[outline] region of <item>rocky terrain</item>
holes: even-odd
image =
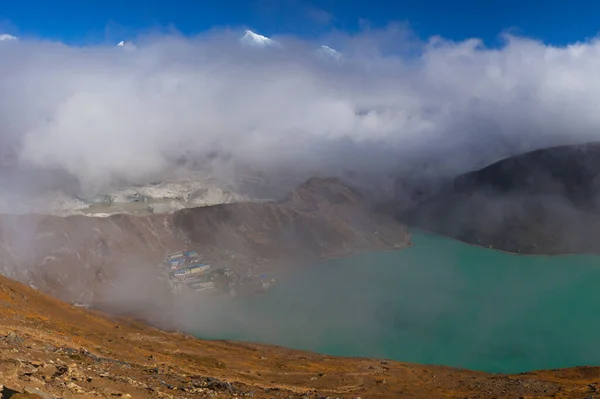
[[[15,187],[14,177],[10,176],[6,191],[10,192],[14,189],[14,193],[9,194],[5,192],[0,198],[0,213],[21,214],[43,214],[59,216],[82,215],[100,217],[104,217],[120,213],[134,214],[171,213],[180,209],[244,201],[257,200],[237,192],[216,179],[209,178],[200,174],[190,172],[182,178],[175,177],[168,181],[134,185],[126,185],[94,195],[73,194],[78,190],[73,188],[69,190],[42,186],[37,181],[45,177],[37,175],[33,177],[22,173],[21,178],[25,181],[31,181],[40,186],[36,189],[29,187]],[[4,182],[0,175],[0,184]]]
[[[174,213],[138,215],[118,214],[102,218],[82,216],[18,215],[0,217],[0,269],[1,273],[64,300],[93,302],[97,305],[125,295],[128,301],[141,298],[130,298],[132,285],[154,299],[165,290],[165,283],[159,279],[158,265],[168,253],[188,248],[198,251],[209,264],[240,270],[248,274],[269,272],[276,273],[298,264],[319,258],[341,256],[361,251],[403,248],[410,244],[409,233],[404,225],[372,211],[359,193],[334,179],[311,179],[291,192],[285,199],[277,202],[242,202],[180,210]]]
[[[76,308],[4,277],[0,277],[0,380],[3,398],[155,398],[254,398],[258,399],[393,398],[421,399],[440,398],[562,398],[583,399],[600,398],[600,368],[588,367],[527,373],[516,375],[497,375],[433,366],[421,366],[382,360],[339,358],[250,343],[198,340],[176,332],[164,332],[127,319],[107,317],[99,313]]]
[[[408,224],[474,244],[516,253],[535,254],[600,253],[597,237],[600,233],[600,178],[600,143],[556,147],[538,150],[503,160],[476,171],[462,175],[436,193],[414,207],[396,210],[400,219]]]

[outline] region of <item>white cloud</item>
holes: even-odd
[[[17,37],[9,34],[0,34],[0,41],[17,41],[18,39]]]
[[[238,44],[239,35],[226,32],[195,37],[163,36],[141,38],[136,52],[124,52],[115,47],[71,47],[58,43],[23,41],[0,49],[0,146],[19,142],[19,161],[22,166],[69,172],[91,189],[119,182],[152,179],[169,169],[176,158],[184,153],[200,161],[216,150],[229,153],[232,161],[274,172],[289,168],[307,176],[318,171],[329,175],[346,169],[369,170],[379,173],[394,171],[398,164],[415,157],[434,157],[446,173],[460,171],[509,154],[549,144],[599,139],[600,115],[595,109],[600,100],[600,79],[596,76],[600,61],[600,41],[594,41],[563,47],[550,47],[526,38],[509,37],[502,48],[486,49],[476,40],[457,42],[438,40],[418,45],[419,55],[407,58],[392,54],[390,44],[395,43],[397,54],[416,43],[393,39],[396,31],[369,32],[341,39],[346,61],[342,64],[324,63],[312,56],[317,43],[284,47],[285,51],[252,53]]]

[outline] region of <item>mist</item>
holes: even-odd
[[[246,47],[239,42],[243,30],[217,29],[194,36],[151,33],[130,39],[136,45],[94,44],[80,47],[26,37],[0,41],[0,199],[0,214],[20,208],[23,197],[54,190],[90,197],[116,187],[168,180],[172,177],[201,172],[238,187],[247,175],[261,175],[286,185],[283,191],[313,176],[342,177],[385,198],[388,184],[400,177],[416,185],[456,176],[512,155],[547,146],[599,140],[600,116],[594,108],[600,99],[600,40],[595,39],[557,48],[529,38],[504,34],[501,47],[487,47],[477,38],[456,42],[437,37],[420,39],[399,23],[380,29],[365,29],[353,35],[332,32],[312,42],[289,36],[272,36],[280,46]],[[218,338],[246,330],[275,344],[313,322],[308,318],[320,305],[285,303],[293,313],[296,306],[308,306],[300,323],[284,329],[268,310],[251,314],[243,300],[174,297],[156,264],[167,253],[182,249],[175,238],[180,231],[166,218],[153,221],[111,220],[105,224],[74,218],[63,226],[50,220],[3,219],[2,238],[13,259],[10,266],[2,265],[4,274],[28,283],[35,271],[51,282],[37,288],[70,301],[94,302],[86,296],[94,290],[105,310],[117,315],[134,315],[156,326]],[[385,335],[392,324],[414,324],[425,332],[440,316],[454,309],[455,293],[464,287],[464,276],[456,270],[460,258],[440,252],[448,260],[431,262],[438,267],[434,277],[416,261],[405,264],[399,290],[415,298],[390,321],[385,311],[356,294],[372,277],[372,265],[343,287],[316,287],[314,280],[305,284],[306,296],[320,294],[327,305],[344,299],[349,306],[331,312],[335,321],[365,334],[377,329]],[[514,214],[516,198],[501,198],[485,209],[484,232],[497,229]],[[576,236],[566,219],[578,227],[588,220],[557,200],[549,212],[562,215],[552,229]],[[458,211],[450,215],[447,200],[436,211],[448,213],[447,228],[454,233],[475,207],[460,197]],[[327,335],[319,332],[299,338],[296,345],[316,351]],[[218,250],[233,250],[238,238],[228,234],[214,243]],[[381,278],[369,293],[376,299],[382,283],[398,286],[397,280]],[[483,317],[480,331],[503,321],[504,314],[490,321]],[[373,345],[369,355],[385,355],[385,348]],[[341,56],[328,57],[321,45],[337,50]],[[98,278],[108,264],[113,274]],[[51,237],[42,249],[42,234]],[[362,349],[359,337],[351,345]],[[34,257],[44,255],[41,265]],[[432,212],[436,221],[445,219]],[[350,323],[351,316],[362,323]]]
[[[272,175],[289,172],[296,182],[315,175],[337,176],[357,171],[370,177],[394,176],[428,163],[433,174],[455,175],[511,155],[544,146],[594,140],[600,130],[600,118],[593,108],[600,94],[596,70],[600,59],[600,43],[597,39],[556,48],[528,38],[504,35],[504,45],[488,49],[478,38],[456,43],[436,37],[421,41],[402,25],[392,24],[383,30],[366,29],[352,36],[334,32],[310,43],[290,36],[273,36],[281,45],[255,49],[240,44],[241,30],[215,30],[191,37],[175,34],[147,34],[134,39],[135,46],[95,45],[76,47],[57,42],[24,38],[0,41],[0,144],[5,157],[13,154],[17,167],[3,172],[4,186],[35,187],[44,185],[93,195],[114,186],[159,180],[190,166],[231,182],[236,181],[235,170],[250,170]],[[317,51],[323,43],[342,53],[342,59],[328,59]]]

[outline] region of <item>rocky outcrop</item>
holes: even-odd
[[[349,188],[336,179],[311,179],[288,195],[283,201],[275,203],[238,203],[181,211],[174,216],[174,222],[178,230],[193,242],[230,249],[236,253],[272,259],[291,258],[309,258],[341,256],[361,251],[400,248],[409,245],[409,234],[405,226],[387,218],[374,214],[357,192]]]
[[[400,248],[409,245],[409,234],[405,226],[389,218],[375,214],[357,192],[347,187],[338,180],[324,179],[311,179],[292,192],[285,201],[234,203],[180,210],[172,214],[159,214],[140,216],[118,214],[103,218],[80,216],[61,217],[36,215],[0,216],[0,268],[3,274],[32,285],[54,296],[71,301],[83,300],[82,295],[95,296],[122,282],[145,285],[151,290],[160,290],[165,287],[157,282],[158,265],[166,254],[186,248],[193,248],[203,255],[206,262],[251,272],[260,267],[266,268],[325,257],[342,256],[361,251]]]
[[[460,176],[432,197],[410,209],[402,209],[398,214],[401,220],[409,224],[475,244],[516,253],[538,254],[599,253],[600,219],[600,143],[590,143],[581,145],[556,147],[538,150],[503,160],[480,170]]]

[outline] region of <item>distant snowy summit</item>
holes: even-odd
[[[117,47],[120,47],[128,49],[134,49],[138,47],[133,43],[129,41],[122,41],[117,44]]]
[[[245,46],[258,48],[275,47],[282,47],[278,42],[267,37],[253,32],[249,30],[245,30],[244,34],[239,40],[241,44]]]
[[[263,35],[255,33],[250,30],[245,30],[244,35],[238,40],[243,46],[253,48],[260,48],[275,47],[280,48],[282,47],[280,43]],[[314,52],[318,57],[324,60],[339,62],[343,61],[343,55],[334,49],[326,45],[323,45]]]
[[[278,42],[268,37],[254,32],[250,30],[245,30],[243,36],[238,39],[242,46],[252,48],[282,48],[283,46]],[[322,45],[314,51],[315,55],[323,60],[327,61],[342,62],[344,58],[342,54],[334,49],[326,45]],[[137,45],[130,41],[126,40],[121,40],[115,47],[131,50],[137,49]],[[8,42],[19,41],[18,37],[4,33],[0,35],[0,42]]]
[[[282,48],[282,45],[278,42],[266,36],[253,32],[250,30],[245,30],[244,35],[237,40],[245,47],[256,48]],[[324,60],[330,61],[341,62],[344,58],[342,54],[334,49],[326,45],[321,45],[318,49],[314,51],[315,55]],[[137,49],[137,45],[130,41],[126,40],[121,40],[115,47],[131,50]],[[0,42],[6,42],[19,41],[18,37],[5,33],[0,35]]]
[[[343,61],[343,57],[341,53],[330,47],[325,45],[322,45],[316,52],[317,56],[318,56],[323,59],[328,60],[332,60],[336,62],[340,62]]]
[[[18,39],[17,37],[9,34],[0,34],[0,41],[7,41],[5,42],[12,41],[17,41]]]

